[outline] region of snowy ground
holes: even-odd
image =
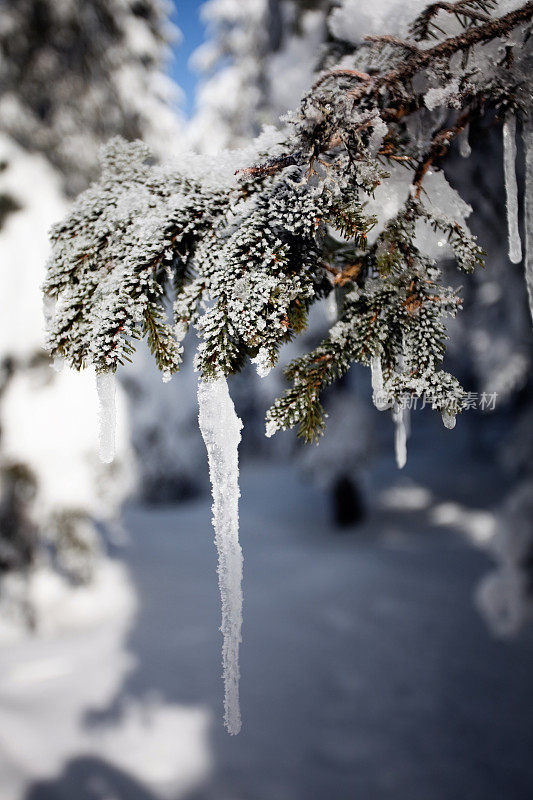
[[[106,621],[77,633],[59,633],[6,646],[0,656],[0,799],[9,800],[317,800],[529,800],[533,795],[533,637],[528,633],[511,643],[493,640],[471,603],[472,589],[491,564],[468,540],[484,539],[493,520],[488,509],[503,489],[495,468],[464,446],[468,436],[443,431],[437,435],[433,452],[414,444],[405,474],[396,473],[390,452],[368,477],[372,503],[367,523],[355,532],[339,533],[330,527],[325,499],[286,466],[246,465],[242,477],[241,530],[245,561],[241,699],[244,729],[237,738],[223,732],[218,592],[208,503],[205,499],[166,509],[130,508],[125,519],[130,542],[120,551],[128,568],[132,603],[121,603]]]

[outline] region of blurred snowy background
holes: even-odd
[[[470,225],[489,254],[487,269],[464,282],[465,309],[453,326],[449,363],[478,401],[450,433],[425,411],[415,412],[406,469],[395,469],[391,428],[371,406],[369,371],[356,369],[325,398],[330,422],[319,447],[303,448],[290,433],[265,440],[261,419],[284,380],[279,373],[261,381],[248,372],[230,383],[245,429],[241,453],[241,535],[245,558],[242,688],[243,732],[233,739],[222,730],[218,593],[205,450],[197,428],[196,379],[189,359],[182,373],[165,385],[143,349],[121,377],[117,460],[106,467],[97,458],[97,406],[93,375],[52,369],[41,347],[43,328],[40,288],[47,254],[47,231],[96,173],[98,147],[112,135],[145,139],[161,159],[189,149],[209,153],[243,145],[296,104],[326,52],[342,59],[343,45],[375,32],[401,33],[423,0],[207,0],[2,0],[0,14],[0,796],[4,800],[348,800],[497,800],[529,800],[533,795],[533,611],[533,444],[532,341],[521,268],[507,261],[501,142],[490,126],[469,132],[474,154],[453,154],[447,177],[475,209]],[[332,309],[316,308],[304,343],[315,343],[329,325]],[[286,361],[303,345],[287,347]]]

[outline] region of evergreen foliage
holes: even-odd
[[[532,108],[527,48],[533,10],[531,2],[498,17],[492,0],[461,0],[455,3],[433,3],[413,22],[409,41],[375,35],[352,54],[352,66],[326,70],[253,166],[244,163],[233,180],[207,179],[183,162],[175,166],[153,164],[147,147],[114,139],[104,153],[101,178],[81,196],[67,220],[55,228],[45,293],[59,300],[49,339],[49,349],[79,369],[92,362],[99,372],[114,370],[131,355],[134,339],[146,335],[159,367],[167,376],[180,368],[182,337],[192,323],[201,336],[195,365],[207,380],[236,373],[249,357],[257,361],[263,373],[276,363],[281,345],[304,328],[310,304],[339,286],[345,287],[340,316],[319,347],[290,364],[285,373],[293,385],[267,413],[267,433],[297,425],[305,440],[316,439],[324,425],[319,393],[357,361],[366,364],[378,357],[385,377],[383,407],[398,408],[407,398],[422,397],[449,419],[465,407],[465,392],[453,376],[441,369],[446,346],[446,319],[462,306],[457,292],[444,284],[440,267],[424,248],[424,231],[433,230],[450,244],[459,269],[468,273],[483,262],[483,252],[465,226],[430,202],[425,183],[468,123],[489,111],[502,118],[511,111],[523,120]],[[401,208],[369,246],[368,237],[376,221],[365,205],[377,187],[386,184],[398,164],[408,169],[412,186]],[[509,57],[507,43],[512,35],[513,57]],[[172,300],[173,321],[167,316]]]

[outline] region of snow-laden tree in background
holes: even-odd
[[[483,252],[464,223],[469,209],[451,189],[437,165],[468,124],[491,112],[509,129],[510,119],[518,117],[527,134],[531,100],[528,48],[533,2],[513,8],[487,0],[460,0],[456,3],[427,5],[406,31],[407,38],[374,34],[335,64],[329,63],[279,131],[269,130],[255,142],[255,158],[250,151],[212,157],[184,157],[169,165],[153,164],[146,146],[113,141],[104,152],[101,179],[79,198],[69,217],[55,228],[45,294],[59,301],[49,335],[50,350],[79,370],[91,363],[99,375],[111,372],[131,357],[135,339],[145,337],[165,379],[181,367],[182,341],[191,324],[201,337],[195,361],[203,381],[219,381],[238,371],[250,357],[264,375],[276,364],[281,346],[305,328],[309,308],[341,282],[347,287],[338,318],[321,345],[290,363],[285,373],[293,385],[267,413],[267,435],[295,425],[307,441],[319,437],[325,424],[319,394],[357,362],[372,366],[376,405],[382,410],[390,409],[397,427],[397,459],[405,460],[406,404],[419,397],[441,413],[446,428],[467,405],[467,395],[457,379],[441,368],[447,340],[446,321],[462,306],[459,292],[445,283],[436,255],[448,253],[462,272],[470,273],[483,262]],[[225,505],[217,499],[219,477],[214,483],[216,530],[233,530]],[[233,631],[241,624],[236,580],[232,580]],[[172,322],[165,316],[168,295],[175,301]],[[221,565],[229,539],[219,543]],[[234,504],[236,491],[226,491],[226,502]],[[507,162],[507,193],[512,190]]]
[[[105,469],[97,458],[97,417],[94,413],[94,382],[89,375],[52,371],[42,350],[43,336],[41,285],[49,246],[47,232],[52,223],[67,212],[70,196],[86,186],[95,173],[96,153],[104,140],[117,133],[129,138],[145,137],[158,152],[175,147],[181,125],[172,106],[178,90],[162,71],[174,34],[168,21],[169,5],[158,0],[135,2],[76,2],[72,0],[7,0],[0,9],[0,140],[2,168],[0,175],[1,208],[0,249],[4,267],[1,290],[0,354],[2,361],[0,420],[2,570],[24,570],[43,557],[43,541],[52,546],[54,567],[74,581],[89,581],[102,551],[92,518],[114,518],[133,484],[133,454],[130,446],[124,394],[118,390],[117,461]],[[158,410],[147,411],[149,391],[136,391],[143,399],[141,415],[158,419]],[[21,583],[15,574],[2,582],[7,594]],[[50,319],[54,312],[50,303],[45,310]],[[79,411],[87,418],[80,428]],[[136,388],[146,384],[137,379]]]
[[[225,148],[243,146],[259,133],[263,125],[272,123],[300,101],[301,94],[311,86],[311,77],[317,65],[320,47],[327,37],[326,18],[332,4],[329,0],[262,0],[241,3],[236,0],[209,0],[201,6],[201,15],[207,29],[207,40],[193,53],[192,64],[204,77],[196,96],[196,110],[188,130],[192,145],[201,151],[213,154]]]
[[[5,2],[2,7],[2,42],[0,124],[25,150],[41,152],[59,170],[67,195],[78,193],[95,175],[98,147],[115,133],[130,139],[141,138],[150,143],[156,156],[168,155],[182,147],[183,127],[175,106],[181,92],[164,72],[172,46],[178,34],[169,21],[172,4],[163,0],[92,1],[80,4],[77,0],[44,1]],[[125,382],[133,424],[133,444],[138,454],[139,483],[144,495],[152,499],[178,496],[194,489],[195,480],[187,476],[186,463],[199,462],[201,442],[191,432],[190,420],[196,415],[192,407],[185,410],[178,394],[169,402],[159,393],[159,382],[144,351],[140,350]],[[179,450],[176,442],[188,440],[188,445]],[[184,457],[185,449],[193,459]]]
[[[161,65],[166,60],[174,33],[168,19],[171,7],[167,0],[93,0],[81,3],[77,0],[5,0],[2,5],[0,80],[2,87],[0,106],[0,127],[27,150],[41,152],[60,172],[70,193],[80,191],[94,175],[94,165],[99,143],[117,133],[129,139],[143,138],[157,149],[164,142],[169,147],[176,133],[176,118],[171,106],[177,95],[177,86],[162,72]]]

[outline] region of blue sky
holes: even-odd
[[[174,56],[170,65],[170,73],[182,89],[185,95],[184,102],[182,107],[185,114],[189,117],[193,109],[195,88],[198,77],[189,67],[188,62],[191,54],[194,50],[204,39],[204,29],[199,17],[199,9],[205,0],[174,0],[174,11],[171,19],[180,29],[182,33],[182,43],[177,43],[174,49]]]

